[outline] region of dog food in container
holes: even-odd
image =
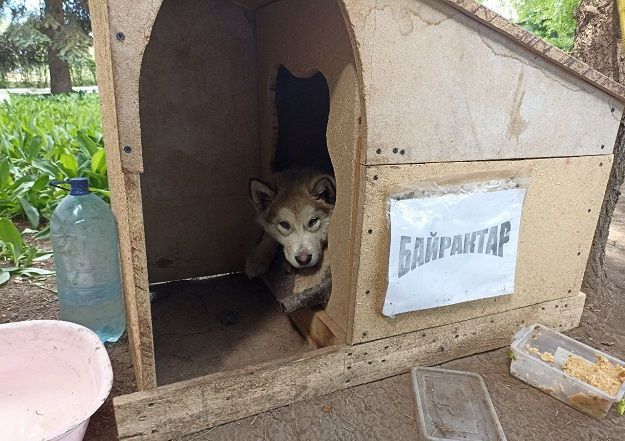
[[[586,414],[597,419],[605,417],[614,403],[622,399],[625,392],[625,366],[624,362],[544,326],[536,324],[520,329],[513,338],[511,346],[511,364],[510,371],[512,375]]]
[[[419,441],[453,441],[457,440],[506,441],[505,437],[484,382],[480,376],[474,373],[434,368],[428,368],[416,367],[411,370],[411,378],[414,391],[419,431]]]

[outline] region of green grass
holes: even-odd
[[[40,237],[47,233],[49,220],[53,210],[67,193],[49,185],[51,181],[83,176],[89,178],[91,190],[108,202],[108,187],[98,98],[98,94],[72,94],[61,96],[13,96],[9,102],[0,103],[0,228],[0,258],[13,265],[14,272],[22,271],[38,257],[38,252],[24,246],[23,236],[30,231],[20,233],[22,242],[15,235],[15,230],[8,225],[17,220],[27,219],[33,230],[39,230]],[[0,274],[0,284],[7,280],[6,274]]]

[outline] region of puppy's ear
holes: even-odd
[[[258,213],[265,211],[268,207],[273,201],[276,194],[274,190],[266,184],[256,179],[251,179],[249,183],[249,187],[250,197],[255,208]]]
[[[323,201],[332,205],[334,205],[336,200],[336,186],[334,178],[328,175],[323,175],[325,176],[318,177],[314,182],[310,193],[312,197]]]

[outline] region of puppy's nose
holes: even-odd
[[[299,252],[295,257],[296,262],[301,265],[306,265],[310,263],[312,259],[312,254],[309,253],[305,251],[301,251],[303,252]]]

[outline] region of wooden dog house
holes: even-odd
[[[624,87],[470,0],[91,0],[91,6],[112,202],[119,228],[130,346],[139,392],[113,399],[120,439],[166,440],[290,403],[404,372],[414,365],[433,364],[506,345],[519,324],[537,321],[563,330],[577,326],[584,306],[581,281],[612,162],[612,152],[623,109]],[[269,175],[278,158],[318,159],[318,148],[304,143],[293,145],[291,151],[275,152],[280,131],[308,130],[278,120],[275,106],[281,66],[289,71],[303,111],[318,112],[337,182],[337,199],[330,232],[328,254],[332,267],[332,296],[324,311],[302,311],[292,318],[318,348],[281,353],[257,345],[245,346],[245,365],[218,367],[205,376],[186,370],[185,357],[174,358],[167,369],[181,373],[161,381],[158,341],[155,355],[154,335],[162,322],[151,310],[150,286],[160,282],[240,272],[257,232],[247,194],[248,178]],[[392,319],[380,314],[386,284],[388,243],[387,198],[393,186],[474,172],[496,172],[523,165],[533,169],[524,207],[516,275],[516,291],[513,295],[404,314]],[[273,338],[279,317],[267,315],[248,331]],[[205,333],[193,343],[198,352],[210,351],[223,334]],[[159,311],[173,318],[178,310],[176,283]],[[237,290],[249,289],[248,282],[228,276],[206,283],[234,283]],[[168,325],[184,330],[195,305]],[[181,340],[177,334],[169,349],[175,353]]]

